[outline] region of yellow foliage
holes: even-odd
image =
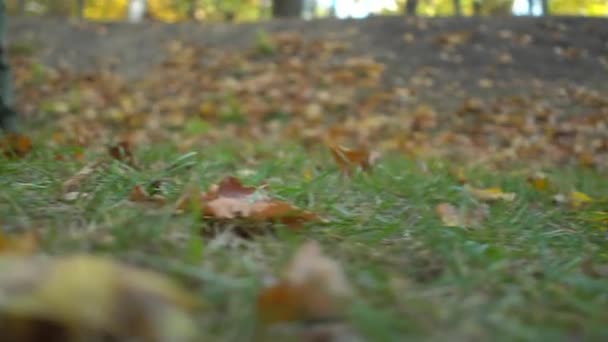
[[[95,20],[123,20],[126,15],[128,3],[128,0],[114,0],[110,1],[104,0],[88,0],[84,9],[84,17],[88,19]]]
[[[174,5],[171,0],[147,0],[148,7],[148,11],[150,15],[159,20],[167,22],[175,22],[184,19],[184,14],[177,11]]]

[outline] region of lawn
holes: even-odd
[[[605,51],[588,30],[605,28],[602,21],[569,18],[525,19],[407,19],[394,17],[352,21],[287,22],[212,27],[157,25],[131,26],[89,23],[81,27],[53,21],[24,22],[13,28],[24,46],[9,48],[24,139],[0,144],[0,329],[9,341],[69,340],[84,341],[138,341],[462,341],[602,341],[608,339],[608,176],[608,104],[605,85]],[[63,50],[87,51],[99,64]],[[40,42],[51,42],[43,49],[29,33],[40,32]]]
[[[481,203],[467,192],[455,175],[455,166],[436,160],[422,162],[396,155],[386,154],[374,165],[371,174],[357,172],[351,177],[344,177],[325,148],[306,151],[297,146],[250,145],[240,142],[212,146],[193,153],[182,154],[169,144],[144,147],[134,150],[138,170],[113,158],[82,182],[78,191],[86,197],[62,199],[62,183],[82,168],[83,161],[56,161],[59,150],[36,149],[24,159],[3,159],[0,163],[0,215],[3,225],[14,230],[37,229],[41,235],[40,253],[55,255],[81,253],[105,255],[163,273],[181,280],[203,305],[195,313],[200,340],[244,340],[261,332],[255,299],[266,277],[277,276],[295,250],[307,240],[318,240],[326,254],[341,264],[355,293],[340,318],[366,339],[374,341],[418,340],[601,340],[607,337],[608,280],[600,266],[608,261],[605,224],[589,219],[606,205],[598,200],[577,208],[554,202],[552,193],[576,190],[600,200],[608,180],[595,172],[581,168],[553,170],[546,175],[552,190],[539,191],[528,183],[526,172],[464,169],[468,182],[477,186],[497,186],[516,195],[515,200],[490,202],[487,217],[473,227],[447,227],[434,210],[437,205],[445,202],[470,209]],[[305,224],[297,230],[278,224],[263,228],[261,233],[243,240],[224,233],[236,229],[249,229],[248,223],[212,223],[195,215],[174,215],[175,202],[187,186],[195,185],[203,189],[229,175],[235,175],[248,185],[268,184],[269,193],[323,216],[324,222]],[[162,207],[127,200],[132,186],[162,179],[167,204]]]

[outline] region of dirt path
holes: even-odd
[[[431,71],[440,83],[452,81],[475,82],[480,78],[489,77],[506,81],[535,78],[548,81],[565,80],[582,84],[601,84],[608,75],[608,20],[598,19],[566,18],[534,19],[527,18],[437,19],[406,19],[398,17],[376,17],[363,20],[276,21],[257,24],[227,25],[204,25],[188,23],[169,25],[157,23],[131,24],[122,23],[102,24],[83,24],[37,18],[13,19],[10,24],[9,39],[12,43],[29,45],[38,51],[44,63],[55,65],[63,63],[82,70],[94,68],[100,63],[110,61],[117,63],[119,71],[130,77],[138,77],[151,66],[163,60],[166,53],[164,47],[170,40],[180,40],[196,45],[237,49],[254,45],[256,31],[279,32],[289,31],[301,33],[311,39],[333,37],[352,43],[352,53],[370,55],[389,65],[390,81],[396,83],[405,81],[424,68]]]

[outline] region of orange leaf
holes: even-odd
[[[123,162],[132,167],[136,167],[136,162],[132,150],[132,146],[130,142],[124,140],[108,148],[108,153],[115,159],[119,161]]]
[[[159,195],[149,195],[141,185],[135,185],[132,189],[129,194],[128,199],[133,202],[147,203],[151,203],[156,205],[161,206],[165,204],[166,200],[163,196]]]
[[[7,157],[22,157],[31,151],[32,145],[31,141],[26,135],[11,133],[13,134],[7,134],[4,138],[0,140],[0,153],[4,154]]]
[[[13,236],[9,236],[4,234],[0,231],[0,254],[30,255],[37,251],[39,246],[39,236],[36,232],[32,231],[27,232],[19,235]]]
[[[339,264],[322,254],[320,247],[316,242],[308,242],[298,249],[286,269],[283,279],[273,286],[263,289],[259,294],[257,300],[257,310],[262,321],[267,324],[282,322],[306,320],[315,320],[333,318],[340,316],[344,305],[352,295],[352,290]]]
[[[532,186],[532,187],[538,191],[546,191],[549,187],[549,182],[545,174],[541,173],[537,173],[527,178],[528,183]]]
[[[340,146],[334,144],[330,144],[329,148],[334,159],[343,174],[351,175],[355,168],[360,168],[366,172],[371,172],[372,158],[372,154],[369,150],[364,148],[356,149],[350,149]]]

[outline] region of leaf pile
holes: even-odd
[[[273,141],[294,140],[308,147],[320,146],[330,138],[336,145],[371,146],[382,151],[392,151],[418,158],[442,156],[460,160],[505,165],[513,161],[525,161],[550,165],[567,163],[602,168],[608,166],[607,99],[600,93],[571,85],[559,86],[551,95],[552,99],[543,99],[541,89],[526,95],[481,99],[471,96],[456,108],[442,112],[416,95],[433,83],[435,69],[422,69],[416,72],[406,85],[391,86],[385,65],[370,57],[352,54],[347,43],[334,40],[310,40],[297,33],[286,32],[265,37],[265,49],[255,45],[244,51],[226,50],[171,41],[166,44],[169,58],[148,72],[139,81],[131,82],[108,70],[86,74],[37,66],[34,57],[16,56],[14,62],[21,108],[26,112],[43,111],[47,117],[56,117],[51,145],[95,148],[118,137],[135,143],[173,142],[184,151],[227,139],[241,139]],[[438,37],[436,42],[449,52],[469,40],[468,33],[457,32]],[[552,104],[555,100],[576,106],[559,106]],[[486,86],[493,81],[483,79]]]

